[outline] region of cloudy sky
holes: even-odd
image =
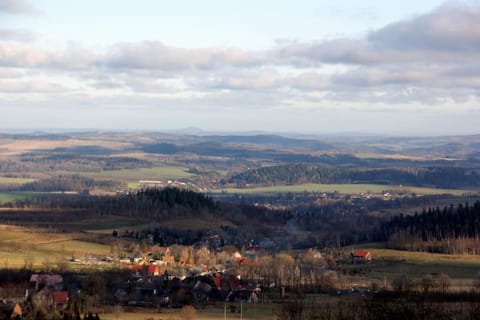
[[[405,0],[401,1],[357,0],[260,0],[181,0],[169,1],[147,0],[0,0],[0,130],[23,129],[79,129],[83,128],[161,130],[196,127],[211,131],[262,131],[313,133],[336,133],[353,132],[410,135],[431,135],[480,133],[480,1]]]

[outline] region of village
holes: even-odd
[[[298,291],[322,294],[354,294],[370,292],[370,284],[351,282],[341,265],[361,265],[371,262],[372,256],[368,250],[356,250],[345,256],[326,255],[315,249],[292,252],[271,252],[269,247],[263,247],[257,244],[238,250],[232,246],[218,247],[218,237],[211,237],[209,241],[190,246],[136,246],[126,257],[123,251],[110,256],[69,257],[67,265],[49,267],[44,270],[4,270],[0,284],[0,319],[100,319],[102,314],[113,308],[143,308],[159,310],[163,308],[180,308],[187,305],[202,309],[216,303],[228,303],[230,312],[238,312],[238,303],[281,303],[295,296]],[[92,268],[98,271],[91,272]]]

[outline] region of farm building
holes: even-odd
[[[352,263],[364,263],[368,262],[372,260],[372,257],[370,251],[366,250],[356,250],[351,253],[352,261]]]

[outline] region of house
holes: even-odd
[[[38,290],[40,286],[43,286],[56,288],[60,289],[61,288],[63,283],[63,279],[61,275],[51,274],[32,274],[30,278],[30,282],[34,282],[35,284],[36,289]]]
[[[24,302],[27,297],[30,293],[34,292],[35,288],[35,283],[29,282],[19,282],[21,283],[13,282],[2,282],[0,285],[0,300],[7,300],[11,302],[20,303]]]
[[[50,297],[52,301],[53,304],[57,310],[63,310],[67,307],[69,298],[68,293],[67,291],[54,291],[50,293]]]
[[[175,257],[173,256],[168,256],[166,255],[162,257],[162,261],[166,263],[167,264],[174,264],[175,262]]]
[[[3,301],[5,302],[0,302],[0,319],[21,319],[23,312],[21,307],[18,303],[14,303]]]
[[[371,261],[372,259],[371,253],[367,250],[356,250],[351,253],[352,261],[352,263],[365,263]]]
[[[147,273],[148,271],[148,275],[153,276],[158,276],[159,274],[159,269],[157,265],[149,265],[148,268]]]

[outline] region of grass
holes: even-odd
[[[12,184],[17,185],[29,183],[35,181],[35,179],[25,178],[18,178],[4,177],[0,177],[0,184]]]
[[[0,204],[4,203],[13,202],[17,200],[23,200],[36,197],[43,196],[58,194],[76,194],[76,192],[0,192]]]
[[[97,256],[102,257],[110,254],[110,247],[111,246],[86,240],[78,240],[75,233],[52,233],[41,229],[18,227],[14,226],[0,225],[0,267],[17,268],[24,266],[28,260],[35,268],[41,268],[48,264],[66,263],[67,258],[73,254],[77,257],[92,256]],[[82,234],[85,239],[86,234]]]
[[[62,140],[52,140],[47,138],[44,140],[18,139],[12,140],[2,145],[2,148],[6,150],[3,154],[6,155],[13,155],[34,150],[45,150],[58,148],[63,147],[91,146],[93,145],[106,148],[117,149],[124,149],[132,146],[132,144],[127,142],[123,142],[108,140],[99,139],[99,140],[68,139]]]
[[[215,193],[227,192],[228,193],[250,194],[261,193],[275,193],[298,192],[334,192],[336,191],[340,193],[382,193],[388,190],[396,190],[405,193],[412,193],[428,195],[441,194],[446,194],[461,195],[472,192],[468,190],[444,189],[401,186],[397,186],[374,184],[301,184],[297,185],[277,186],[266,187],[244,188],[231,188],[214,190]]]
[[[186,319],[182,316],[181,309],[162,309],[161,312],[151,311],[149,312],[144,310],[140,311],[124,311],[101,314],[101,319],[112,320],[141,320],[145,319],[164,320],[179,320]],[[269,320],[274,318],[274,315],[279,313],[279,306],[270,304],[255,304],[243,303],[242,308],[242,315],[238,312],[232,313],[229,308],[232,303],[227,303],[226,319],[248,319]],[[200,320],[221,320],[225,319],[225,306],[222,302],[217,306],[210,306],[204,309],[197,309],[195,319]],[[240,306],[239,303],[236,303],[238,311]]]
[[[355,153],[354,156],[361,159],[386,159],[399,160],[422,161],[438,161],[442,160],[444,161],[448,161],[461,160],[458,158],[449,158],[427,155],[421,155],[399,154],[384,154],[368,152],[361,152],[359,153]]]
[[[57,241],[51,242],[44,244],[40,244],[36,246],[40,251],[49,251],[58,253],[62,253],[65,257],[69,255],[73,252],[77,255],[89,255],[104,256],[110,254],[110,246],[85,241],[75,240],[67,240],[63,241]]]
[[[0,243],[4,242],[8,242],[25,238],[26,235],[24,231],[15,227],[9,226],[0,226]]]
[[[17,200],[22,200],[33,197],[36,195],[40,195],[38,193],[28,192],[1,192],[0,195],[0,204],[5,203],[13,202]]]
[[[447,274],[453,279],[457,279],[457,281],[469,282],[476,277],[480,269],[480,256],[470,255],[458,255],[438,254],[423,252],[411,252],[391,249],[369,248],[373,258],[373,262],[368,264],[350,266],[350,268],[361,268],[367,271],[367,275],[369,278],[381,280],[386,277],[391,280],[401,274],[405,273],[415,277],[420,277],[425,274],[438,273],[443,273]]]

